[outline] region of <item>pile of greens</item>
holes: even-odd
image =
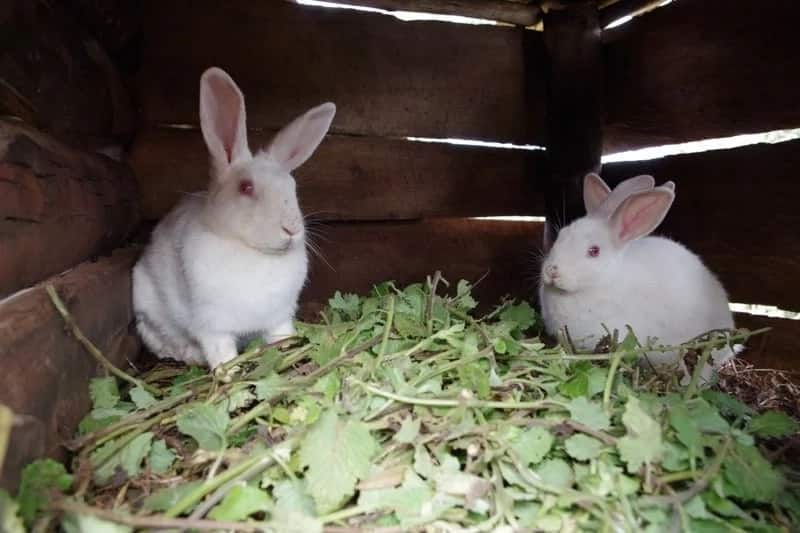
[[[800,522],[800,497],[796,475],[787,466],[773,463],[763,449],[764,442],[797,432],[797,422],[779,411],[758,413],[724,393],[697,387],[698,371],[687,388],[635,364],[644,349],[631,331],[619,342],[612,335],[603,354],[579,354],[560,346],[548,348],[536,335],[540,319],[528,304],[505,301],[489,314],[477,319],[470,284],[462,280],[451,290],[440,276],[400,289],[390,282],[375,287],[368,296],[335,294],[318,324],[298,323],[298,336],[274,347],[253,342],[238,358],[209,373],[206,369],[161,363],[139,377],[100,377],[90,383],[93,408],[68,446],[75,453],[70,468],[48,459],[27,466],[16,500],[0,492],[0,530],[10,533],[59,526],[66,532],[126,532],[152,529],[302,532],[371,531],[787,531]],[[725,335],[713,333],[682,348],[697,355],[751,334],[744,330]]]

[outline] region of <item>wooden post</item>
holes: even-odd
[[[547,114],[549,171],[544,183],[547,223],[544,239],[545,250],[549,248],[556,236],[556,229],[583,215],[582,180],[587,172],[599,171],[602,145],[603,80],[601,30],[599,23],[596,2],[581,0],[564,5],[562,9],[551,9],[544,17],[544,36],[547,50],[548,94]]]

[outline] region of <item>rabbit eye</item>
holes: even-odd
[[[587,254],[588,256],[593,258],[599,256],[600,250],[598,246],[594,245],[593,245],[589,247]]]
[[[239,191],[242,195],[251,196],[254,194],[254,186],[252,181],[248,180],[243,180],[239,182]]]

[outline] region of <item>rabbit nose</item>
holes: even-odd
[[[295,235],[298,231],[296,229],[290,228],[282,224],[281,228],[284,233],[289,237],[291,237]]]
[[[550,278],[555,279],[559,277],[558,269],[556,265],[548,265],[545,270],[546,273]]]

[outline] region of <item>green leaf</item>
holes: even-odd
[[[193,366],[187,368],[185,371],[174,378],[172,387],[170,389],[170,395],[175,396],[183,393],[186,389],[185,384],[198,378],[205,376],[206,372],[200,367]]]
[[[171,467],[176,457],[175,453],[167,447],[165,440],[161,439],[154,442],[150,451],[148,461],[151,471],[157,474],[162,474],[167,472]]]
[[[45,508],[51,499],[51,492],[65,492],[71,487],[73,478],[66,471],[65,466],[51,459],[42,459],[29,464],[23,469],[17,498],[20,515],[28,526],[32,524],[39,510]]]
[[[479,398],[484,399],[488,398],[491,391],[488,372],[483,369],[477,362],[464,365],[460,365],[457,369],[460,383],[463,388],[476,392]]]
[[[770,503],[774,501],[783,489],[783,476],[763,456],[756,447],[735,443],[723,463],[723,472],[728,484],[727,490],[732,495],[746,501],[752,501],[766,503]]]
[[[763,413],[751,419],[748,425],[748,430],[757,436],[764,438],[779,438],[791,435],[798,431],[798,422],[783,412],[772,410]]]
[[[306,476],[309,491],[315,501],[319,513],[327,513],[335,510],[354,493],[357,480],[369,474],[371,459],[378,449],[378,445],[365,424],[355,420],[341,420],[334,410],[328,410],[320,418],[303,440],[300,450],[300,463],[308,468]]]
[[[570,456],[579,461],[587,461],[598,457],[604,446],[601,441],[583,434],[577,434],[565,440],[565,449]]]
[[[240,521],[257,512],[266,511],[272,508],[272,501],[267,493],[256,487],[245,484],[240,484],[233,487],[227,493],[222,501],[210,511],[209,515],[212,519],[220,521]]]
[[[606,430],[610,428],[610,420],[607,414],[603,411],[602,407],[599,403],[593,402],[584,397],[579,397],[571,400],[568,406],[571,416],[573,420],[595,430]]]
[[[131,527],[106,521],[89,514],[75,514],[71,513],[66,516],[62,522],[61,525],[65,533],[133,533],[133,528]]]
[[[461,279],[457,285],[457,290],[456,305],[460,310],[469,311],[477,307],[477,303],[471,294],[472,286],[468,281]]]
[[[519,333],[523,333],[532,327],[536,322],[536,312],[530,305],[528,302],[523,302],[517,305],[513,305],[506,307],[507,308],[500,313],[500,319],[505,322],[512,322],[516,325],[515,330]]]
[[[182,499],[204,483],[203,479],[189,482],[182,483],[173,487],[164,488],[153,493],[146,497],[143,502],[143,509],[150,512],[162,512],[172,507]]]
[[[148,454],[151,448],[152,440],[154,436],[152,432],[146,432],[136,437],[120,451],[120,464],[130,478],[137,477],[141,470],[141,464],[143,460]]]
[[[101,419],[97,419],[94,417],[92,411],[80,421],[78,428],[79,435],[85,435],[109,426],[110,425],[120,420],[121,416],[109,416]]]
[[[256,399],[259,401],[263,401],[271,399],[278,393],[280,388],[283,383],[283,379],[277,373],[273,372],[266,377],[258,381],[255,385],[255,389]]]
[[[618,440],[617,445],[621,458],[627,465],[628,472],[636,473],[641,465],[647,463],[655,463],[661,460],[663,453],[663,448],[661,430],[660,425],[642,409],[639,400],[631,395],[628,399],[622,419],[628,434]]]
[[[421,515],[423,507],[426,503],[430,503],[434,495],[433,490],[421,479],[409,471],[404,477],[404,481],[400,487],[395,488],[362,490],[359,497],[358,505],[372,510],[389,509],[396,513],[401,520]]]
[[[213,406],[205,404],[196,404],[184,410],[177,416],[177,427],[180,432],[194,438],[200,448],[211,451],[221,451],[226,445],[226,432],[230,422],[229,416],[224,404]]]
[[[354,294],[348,294],[342,295],[340,291],[336,291],[333,298],[329,299],[329,305],[331,309],[341,312],[344,317],[350,320],[355,320],[359,318],[360,314],[360,300],[358,296]]]
[[[589,388],[589,379],[588,374],[584,372],[580,372],[567,381],[560,384],[558,391],[569,398],[575,398],[583,396],[588,396]]]
[[[103,378],[94,378],[90,380],[89,391],[94,409],[103,408],[111,408],[115,406],[119,400],[120,396],[115,377],[105,377]]]
[[[413,419],[410,416],[403,420],[400,430],[393,436],[395,440],[401,443],[409,444],[414,442],[418,436],[421,424],[421,419]]]
[[[309,516],[315,516],[314,500],[307,493],[305,480],[298,479],[287,480],[277,483],[273,489],[273,495],[276,500],[276,509],[282,513],[287,514],[291,513]]]
[[[565,461],[561,459],[552,459],[542,462],[535,472],[541,478],[542,482],[551,487],[566,489],[572,486],[574,482],[574,473],[570,465]]]
[[[257,397],[247,389],[239,389],[231,394],[226,398],[227,410],[230,413],[237,411],[252,404]]]
[[[514,439],[511,446],[526,466],[532,464],[537,464],[543,460],[546,455],[550,452],[554,441],[554,437],[547,429],[539,427],[532,427],[519,435]]]
[[[19,514],[19,504],[11,497],[7,491],[0,489],[0,531],[4,533],[25,533],[25,528],[22,520]]]
[[[723,415],[735,418],[754,415],[755,411],[751,408],[729,394],[714,390],[704,390],[701,397],[718,408]]]
[[[675,429],[678,439],[689,451],[692,455],[698,455],[702,449],[702,433],[693,419],[688,409],[685,404],[678,404],[671,407],[669,411],[669,417],[670,425]]]
[[[143,388],[139,386],[132,388],[129,392],[129,396],[138,409],[145,409],[156,403],[156,400],[153,395]]]

